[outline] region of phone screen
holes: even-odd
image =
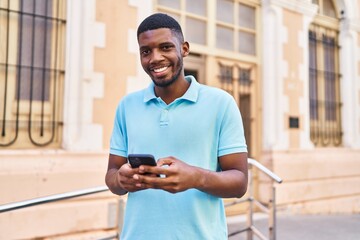
[[[156,166],[156,161],[153,155],[149,154],[129,154],[128,156],[128,160],[132,168],[137,168],[141,165],[145,165]]]

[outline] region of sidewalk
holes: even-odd
[[[277,217],[277,240],[360,240],[360,214],[346,215],[287,215],[279,213]],[[243,228],[246,222],[245,218],[241,216],[239,217],[228,217],[228,224],[229,234]],[[263,215],[258,215],[254,217],[255,226],[266,236],[268,236],[267,227],[268,219]],[[241,233],[229,238],[229,240],[246,240],[246,233]],[[254,236],[254,240],[258,240],[258,237]]]

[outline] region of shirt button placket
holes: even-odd
[[[163,126],[167,126],[169,123],[169,110],[167,109],[162,109],[160,119],[160,125]]]

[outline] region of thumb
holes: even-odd
[[[169,166],[175,162],[173,157],[166,157],[164,158],[160,158],[157,162],[157,166],[162,166],[167,165]]]

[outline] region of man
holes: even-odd
[[[120,195],[128,193],[123,230],[120,239],[162,239],[166,240],[177,239],[195,240],[202,239],[227,239],[227,226],[222,198],[243,196],[247,188],[247,151],[240,112],[233,98],[222,90],[200,84],[191,76],[184,77],[183,58],[189,54],[189,43],[184,40],[181,28],[177,21],[167,15],[158,13],[148,17],[139,25],[137,33],[142,67],[153,81],[148,88],[128,95],[121,100],[117,109],[111,141],[108,170],[106,176],[106,184],[113,193]],[[132,168],[127,162],[127,156],[132,153],[151,154],[158,159],[157,166],[142,165],[138,168]]]

